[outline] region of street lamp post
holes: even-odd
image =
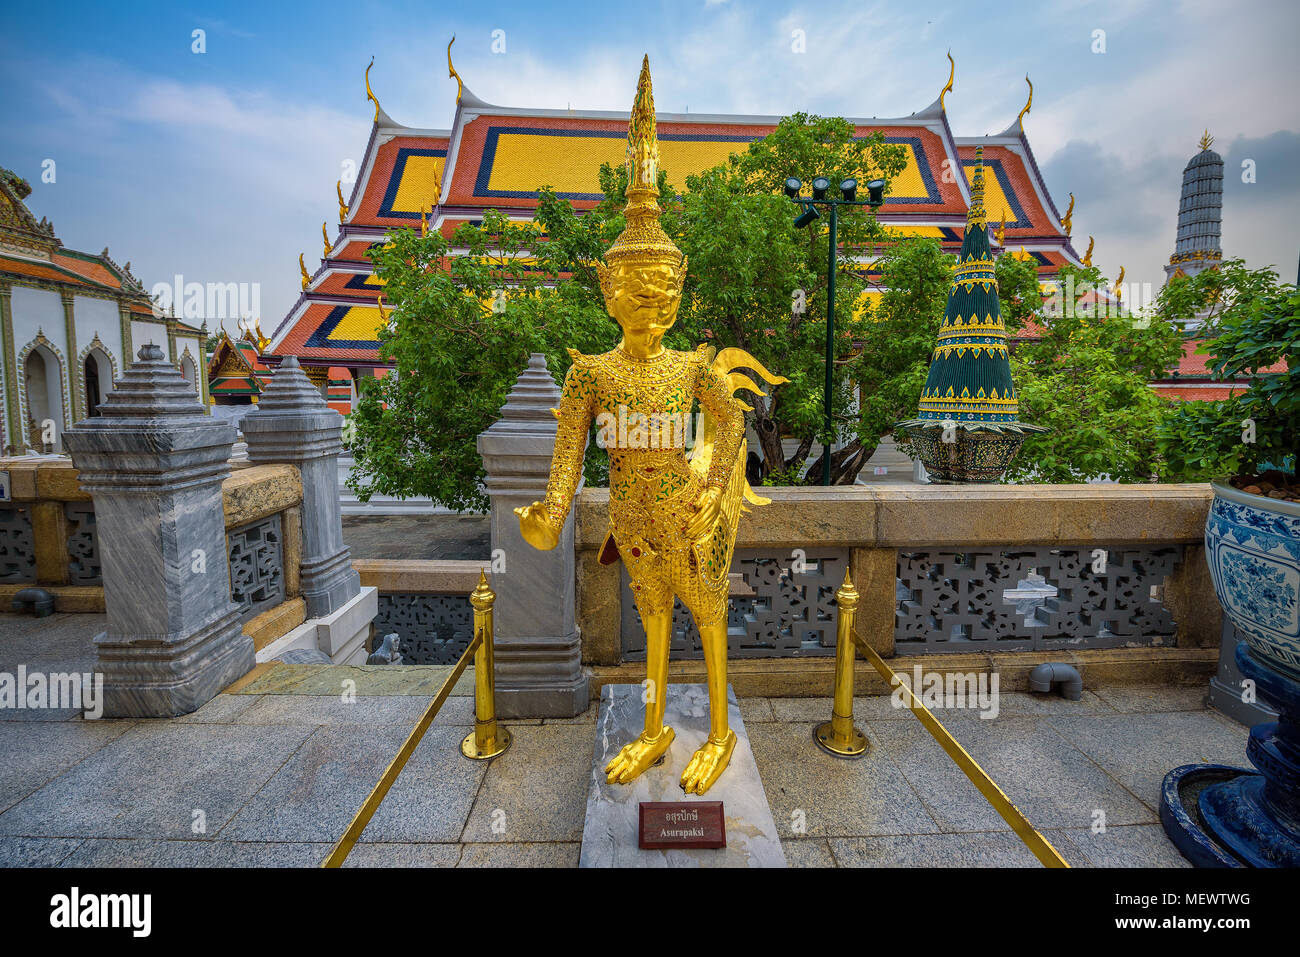
[[[799,197],[802,186],[801,181],[793,177],[786,180],[784,191],[791,200],[805,209],[795,220],[796,229],[807,227],[820,217],[817,206],[829,208],[828,293],[827,311],[824,408],[824,456],[823,485],[831,485],[831,451],[834,439],[832,415],[835,303],[836,290],[838,209],[842,206],[867,206],[875,208],[883,204],[884,180],[876,179],[867,183],[868,199],[857,200],[857,181],[851,178],[840,183],[841,198],[833,199],[826,197],[831,183],[824,177],[818,177],[812,181],[812,198]]]

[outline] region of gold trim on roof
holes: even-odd
[[[1023,133],[1023,118],[1031,109],[1032,104],[1033,88],[1032,83],[1026,73],[1026,81],[1029,86],[1029,93],[1027,102],[1018,115],[1016,122],[1021,132]]]
[[[950,74],[947,83],[941,91],[939,98],[939,103],[941,112],[945,111],[945,99],[946,93],[952,91],[955,72],[955,63],[949,50],[947,54],[950,64]]]
[[[380,105],[378,99],[373,93],[369,83],[369,74],[374,62],[373,55],[370,62],[366,68],[365,73],[365,86],[368,101],[372,101],[375,106],[375,114],[374,121],[378,123],[380,111]]]
[[[454,78],[458,86],[456,100],[457,105],[460,104],[464,88],[463,82],[460,76],[453,66],[450,53],[452,45],[456,38],[454,34],[448,44],[447,51],[447,59],[449,71],[449,78]]]
[[[336,182],[336,189],[338,201],[339,213],[339,222],[343,223],[349,211],[349,207],[345,202],[341,190],[341,179]]]
[[[1061,224],[1067,236],[1071,231],[1072,227],[1072,214],[1075,204],[1075,196],[1071,191],[1069,205],[1067,211],[1061,220]]]
[[[1203,151],[1209,150],[1214,141],[1214,137],[1209,134],[1207,128],[1204,132],[1202,137],[1199,142],[1200,149]]]

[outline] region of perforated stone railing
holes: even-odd
[[[856,626],[859,634],[883,655],[1166,647],[1209,648],[1219,643],[1221,612],[1210,584],[1201,543],[1212,492],[1207,485],[1077,486],[889,486],[765,489],[774,502],[742,517],[733,569],[728,656],[741,659],[819,657],[834,654],[833,594],[848,568],[861,597]],[[590,488],[579,495],[577,536],[577,603],[584,663],[603,666],[644,659],[644,634],[620,565],[601,565],[597,557],[608,527],[606,490]],[[701,657],[696,628],[679,604],[674,613],[673,658]]]

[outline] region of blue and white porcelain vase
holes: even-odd
[[[1206,555],[1218,600],[1256,657],[1300,683],[1300,504],[1244,492],[1217,482],[1211,484],[1215,494],[1205,528]]]
[[[1245,642],[1236,647],[1235,662],[1242,675],[1253,683],[1257,692],[1278,705],[1278,720],[1252,726],[1245,753],[1257,771],[1220,765],[1185,765],[1170,772],[1163,781],[1160,814],[1166,833],[1188,860],[1199,866],[1300,867],[1300,505],[1213,483],[1214,497],[1205,529],[1206,556],[1218,599]]]

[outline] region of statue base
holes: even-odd
[[[608,762],[643,730],[644,710],[641,685],[606,685],[602,690],[589,795],[579,863],[581,867],[786,867],[777,827],[768,804],[734,692],[728,687],[729,724],[738,739],[728,768],[705,795],[685,794],[679,785],[681,775],[696,749],[704,743],[709,731],[708,692],[703,684],[669,684],[665,721],[677,735],[664,760],[627,785],[608,784],[603,770]],[[642,849],[637,845],[641,802],[696,802],[722,802],[728,846],[718,849]]]

